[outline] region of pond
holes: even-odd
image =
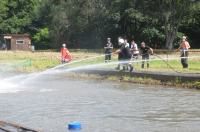
[[[72,79],[68,78],[63,74],[49,74],[25,81],[30,75],[16,75],[11,74],[10,76],[1,76],[0,87],[0,119],[6,121],[15,122],[22,125],[41,130],[45,132],[68,132],[67,126],[68,122],[77,121],[81,122],[82,126],[81,132],[160,132],[178,131],[185,132],[198,132],[200,128],[200,111],[199,113],[200,105],[200,91],[197,90],[181,89],[159,86],[142,85],[130,83],[122,83],[118,81],[94,80]]]

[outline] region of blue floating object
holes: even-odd
[[[68,124],[68,129],[71,130],[80,130],[81,128],[81,123],[79,122],[72,122]]]

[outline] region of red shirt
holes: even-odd
[[[72,57],[70,53],[67,48],[61,48],[61,58],[65,60],[70,60],[68,61],[72,60]]]

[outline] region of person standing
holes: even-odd
[[[107,43],[104,48],[105,50],[105,62],[110,62],[111,61],[111,57],[113,46],[111,42],[111,38],[107,38]]]
[[[124,39],[125,47],[126,47],[130,48],[130,44],[129,44],[127,39]]]
[[[134,40],[132,40],[131,43],[131,49],[130,49],[132,53],[132,59],[136,59],[137,61],[139,53],[138,47]]]
[[[144,68],[145,61],[147,64],[147,68],[149,68],[149,51],[150,51],[152,55],[153,53],[153,49],[148,46],[146,46],[145,42],[142,42],[141,45],[140,52],[142,53],[140,53],[142,57],[142,63],[141,68]]]
[[[182,42],[180,44],[179,51],[180,49],[181,57],[181,63],[183,67],[184,68],[188,68],[188,51],[190,47],[190,45],[188,41],[186,40],[186,36],[183,36],[182,38]]]
[[[66,44],[62,44],[63,47],[61,49],[61,63],[63,64],[71,61],[72,59],[72,57],[69,51],[66,47]]]
[[[129,68],[130,72],[134,71],[133,70],[133,66],[130,64],[131,54],[130,49],[127,45],[123,38],[119,37],[118,40],[118,45],[120,46],[120,50],[119,48],[115,53],[118,53],[118,60],[121,61],[118,65],[117,69],[120,70],[120,65],[124,66],[123,67],[123,70],[125,70]]]

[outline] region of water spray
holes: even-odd
[[[115,61],[107,63],[94,64],[90,65],[76,67],[64,70],[60,71],[62,70],[59,70],[55,71],[55,69],[51,72],[55,73],[53,74],[58,73],[69,72],[74,71],[88,69],[100,67],[112,65],[116,65],[120,63],[120,64],[124,64],[131,63],[131,64],[135,63],[139,63],[145,60],[136,60],[138,61],[134,60],[126,60],[124,61]],[[180,59],[178,58],[159,58],[157,59],[152,59],[148,60],[149,62],[158,61],[174,60]],[[195,57],[189,57],[192,58],[200,58],[197,56],[193,56]],[[51,73],[50,70],[47,74]],[[43,74],[45,74],[44,72]]]

